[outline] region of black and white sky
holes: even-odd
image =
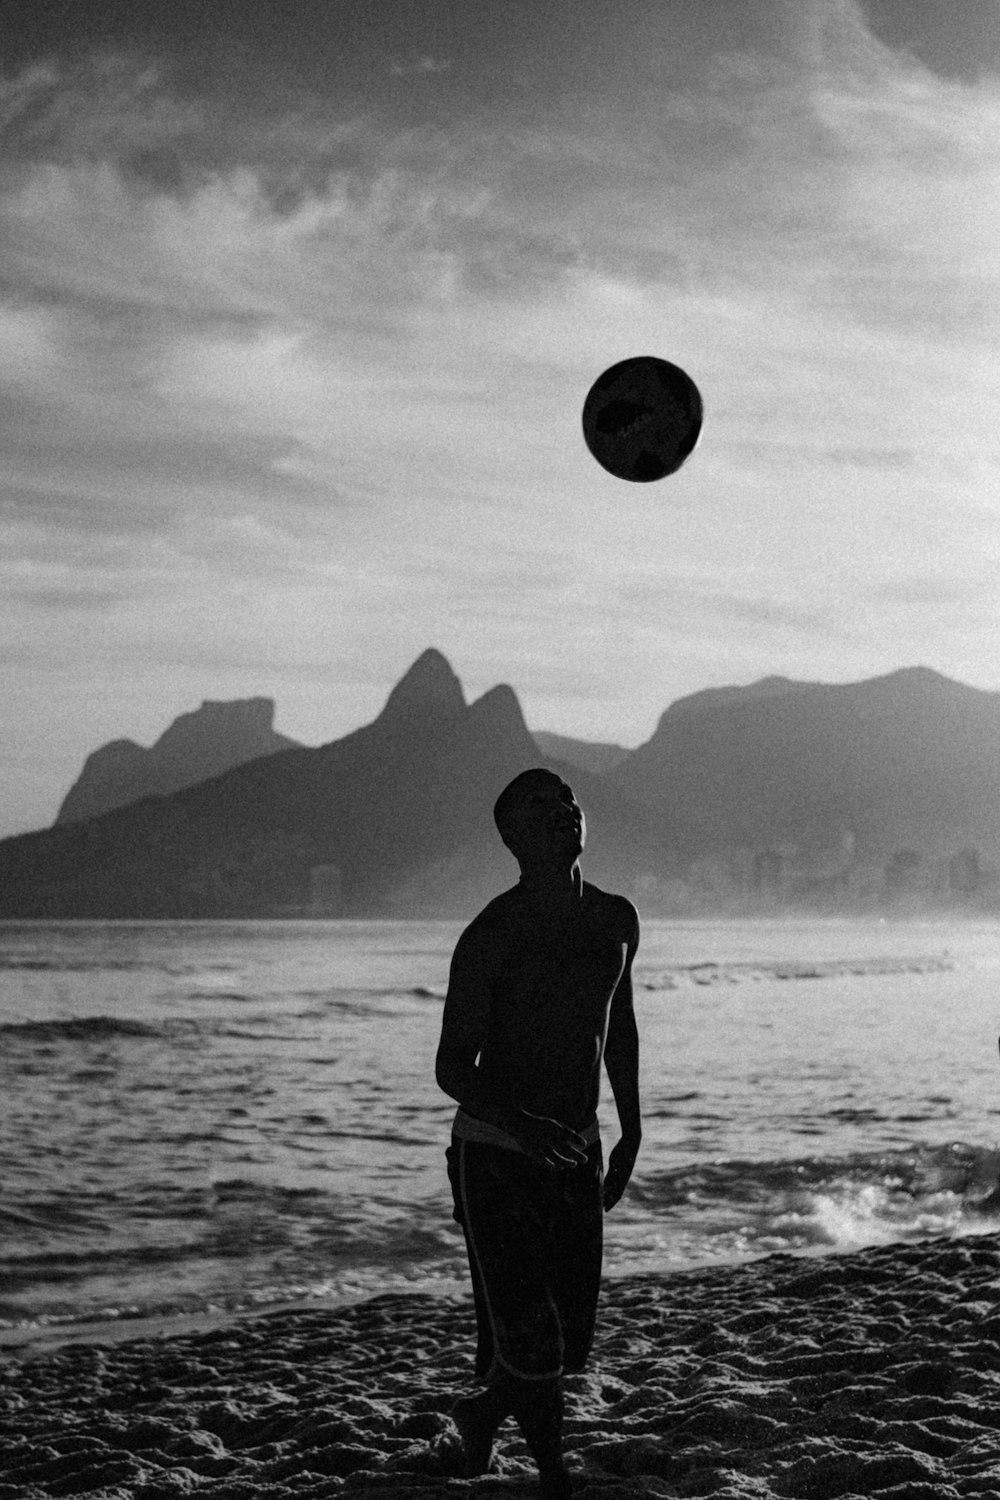
[[[119,735],[147,743],[204,697],[276,696],[279,729],[315,744],[373,718],[394,681],[426,645],[444,650],[472,695],[509,680],[534,727],[633,745],[648,737],[667,702],[689,691],[771,674],[841,682],[922,663],[981,688],[1000,688],[1000,0],[181,0],[0,0],[0,436],[3,834],[48,824],[88,750]],[[639,352],[681,363],[701,386],[707,413],[702,444],[681,473],[654,485],[628,485],[599,469],[581,441],[580,410],[591,381],[610,363]]]

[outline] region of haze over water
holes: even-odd
[[[404,1284],[452,1290],[465,1285],[464,1248],[451,1216],[443,1160],[453,1107],[434,1085],[433,1060],[456,923],[7,924],[0,928],[0,1090],[5,1192],[1,1205],[0,1320],[12,1322],[252,1305],[305,1295],[344,1298]],[[662,1270],[777,1251],[835,1251],[870,1243],[1000,1227],[990,1196],[1000,1170],[1000,1072],[997,1067],[999,923],[800,921],[733,923],[647,921],[635,975],[642,1048],[645,1138],[632,1190],[607,1223],[606,1271]],[[606,1151],[617,1137],[608,1087],[601,1109]]]

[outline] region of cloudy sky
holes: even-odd
[[[279,729],[315,745],[372,719],[393,683],[428,644],[444,650],[472,696],[508,680],[533,727],[636,745],[671,700],[693,690],[776,674],[842,682],[922,663],[980,688],[1000,689],[1000,0],[326,0],[3,0],[0,88],[0,565],[2,834],[47,824],[90,748],[121,735],[146,743],[204,698],[274,695]],[[703,442],[682,473],[634,486],[603,473],[582,444],[579,409],[595,376],[632,353],[657,353],[687,368],[707,406]]]

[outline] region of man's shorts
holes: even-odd
[[[600,1141],[588,1148],[586,1163],[558,1170],[538,1164],[521,1152],[454,1137],[446,1154],[455,1207],[453,1216],[463,1227],[468,1251],[477,1321],[476,1376],[488,1380],[500,1369],[518,1378],[543,1380],[583,1369],[593,1340],[601,1271],[603,1223],[603,1162]]]

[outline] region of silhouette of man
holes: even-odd
[[[601,1266],[603,1214],[617,1203],[629,1181],[641,1140],[637,1033],[632,1004],[631,968],[639,937],[637,912],[630,902],[583,881],[579,863],[585,840],[585,819],[569,786],[549,770],[534,769],[517,776],[500,795],[493,812],[500,836],[520,864],[520,882],[490,902],[461,935],[453,956],[436,1066],[438,1085],[459,1103],[447,1160],[457,1220],[465,1230],[479,1337],[475,1370],[486,1389],[457,1401],[452,1413],[464,1446],[469,1477],[488,1470],[496,1429],[512,1413],[538,1466],[542,1494],[552,1500],[572,1493],[562,1451],[563,1374],[583,1369],[593,1339]],[[602,1057],[613,1091],[622,1132],[604,1173],[596,1115]]]

